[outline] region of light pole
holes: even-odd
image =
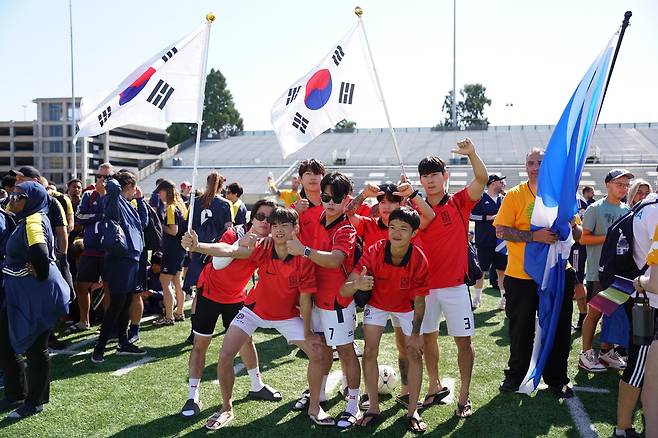
[[[456,129],[457,125],[456,114],[456,0],[453,0],[453,91],[451,111],[451,120],[452,128]]]
[[[69,0],[69,10],[70,32],[70,48],[71,80],[71,136],[72,154],[73,164],[72,168],[73,172],[72,177],[77,179],[77,154],[75,142],[73,140],[75,137],[76,120],[75,113],[75,104],[74,81],[74,70],[73,37],[72,14],[72,0]],[[83,186],[85,183],[85,175],[82,176]]]

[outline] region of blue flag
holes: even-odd
[[[576,195],[589,144],[597,122],[610,72],[614,52],[619,34],[615,34],[592,64],[574,92],[556,126],[548,144],[539,172],[537,194],[531,220],[531,230],[549,227],[559,236],[558,242],[551,245],[534,242],[526,244],[524,269],[538,285],[539,307],[531,364],[518,392],[530,393],[536,389],[542,376],[544,367],[552,349],[564,295],[565,273],[571,247],[574,242],[571,233],[570,221],[578,211]]]

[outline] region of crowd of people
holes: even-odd
[[[73,178],[62,193],[31,165],[12,171],[1,180],[5,196],[0,203],[0,256],[3,260],[0,317],[0,361],[6,390],[0,408],[16,420],[40,412],[49,400],[50,358],[47,350],[67,347],[54,333],[84,333],[101,323],[90,361],[103,363],[109,340],[117,339],[116,355],[145,355],[147,346],[140,345],[140,322],[145,314],[156,314],[155,327],[184,323],[186,301],[191,299],[188,378],[189,390],[180,415],[191,418],[202,413],[201,376],[219,317],[225,329],[217,365],[223,404],[206,422],[206,428],[215,430],[234,419],[233,400],[234,375],[233,360],[239,353],[250,380],[250,398],[280,402],[282,393],[264,382],[252,334],[259,328],[274,329],[308,356],[307,386],[294,403],[293,410],[305,411],[315,425],[341,428],[376,426],[383,419],[378,396],[378,358],[382,336],[390,318],[394,330],[401,386],[395,400],[406,408],[405,425],[416,434],[429,429],[419,413],[443,401],[452,391],[441,383],[438,327],[443,319],[456,347],[460,380],[454,415],[465,419],[475,412],[469,391],[475,362],[475,310],[481,305],[485,277],[501,293],[497,308],[506,314],[509,330],[509,359],[499,387],[504,392],[517,392],[530,366],[539,301],[538,285],[526,271],[525,248],[527,242],[555,243],[559,236],[549,228],[530,230],[543,150],[534,148],[525,158],[528,180],[507,190],[504,175],[489,174],[472,141],[465,139],[452,152],[468,157],[475,178],[453,194],[448,193],[449,170],[440,157],[428,156],[418,164],[419,187],[402,175],[400,181],[355,188],[345,173],[328,171],[320,160],[302,160],[289,190],[277,188],[272,177],[267,177],[271,193],[248,208],[242,200],[243,186],[211,171],[203,191],[191,192],[191,183],[160,179],[148,198],[133,172],[104,163],[98,169],[92,186]],[[640,397],[645,415],[647,436],[658,436],[658,320],[658,274],[651,267],[658,262],[658,200],[649,183],[622,169],[612,169],[605,178],[606,195],[596,201],[591,186],[578,193],[580,209],[571,222],[573,244],[553,346],[543,372],[543,380],[557,399],[574,397],[567,370],[574,329],[583,333],[578,367],[589,373],[621,369],[615,436],[637,436],[631,421]],[[610,228],[630,215],[632,231],[617,242],[617,255],[631,254],[638,271],[632,279],[636,293],[623,305],[627,325],[606,330],[606,318],[590,301],[609,286],[599,275]],[[345,407],[336,419],[323,410],[327,379],[336,357],[342,367]],[[651,333],[640,342],[635,328],[642,302],[650,309]],[[599,321],[604,320],[599,353],[593,347]],[[354,343],[358,323],[363,323],[363,351]],[[572,322],[574,300],[580,317]],[[423,371],[427,372],[427,387],[422,389]]]

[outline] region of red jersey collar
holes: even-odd
[[[395,266],[405,266],[409,263],[413,249],[413,244],[409,244],[407,251],[405,255],[402,259],[399,265],[394,265],[392,260],[392,256],[390,247],[391,247],[390,241],[387,240],[385,248],[385,255],[384,260],[387,264]]]
[[[346,216],[347,215],[343,214],[336,219],[336,220],[329,224],[326,223],[326,212],[323,212],[320,221],[321,225],[327,230],[328,230],[334,227],[340,223],[346,220]]]

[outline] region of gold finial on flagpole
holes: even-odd
[[[206,14],[206,17],[205,17],[208,23],[211,23],[215,21],[216,17],[213,12],[208,12],[210,13]]]
[[[358,6],[356,6],[354,10],[355,15],[360,18],[362,16],[363,12],[362,8]]]

